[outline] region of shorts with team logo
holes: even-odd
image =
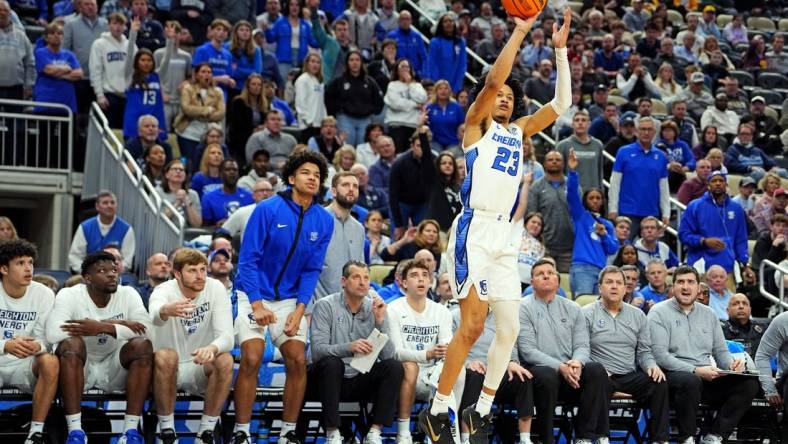
[[[92,359],[89,355],[83,369],[85,381],[84,390],[95,389],[99,389],[108,393],[120,393],[125,392],[128,371],[121,364],[120,357],[122,346],[119,346],[115,351],[103,359],[99,360]]]
[[[288,315],[295,310],[297,303],[296,298],[277,301],[270,301],[262,300],[263,305],[274,313],[277,321],[264,327],[259,326],[253,319],[251,305],[246,294],[241,291],[237,291],[237,300],[238,313],[234,323],[234,328],[236,339],[236,343],[240,346],[244,342],[251,339],[264,339],[267,328],[275,346],[278,348],[288,340],[295,340],[306,343],[307,322],[304,315],[301,320],[298,332],[295,336],[287,336],[284,332],[285,325]]]
[[[450,285],[457,300],[466,298],[471,288],[475,286],[478,297],[484,301],[496,301],[519,300],[521,296],[521,288],[517,260],[517,249],[512,240],[513,225],[508,221],[510,216],[465,208],[455,219],[450,230],[448,247],[446,253]]]
[[[198,364],[191,361],[183,361],[178,364],[177,389],[185,392],[191,395],[200,396],[204,395],[208,380],[208,376],[206,375],[204,365]]]
[[[0,388],[9,387],[15,388],[26,393],[32,393],[35,387],[36,382],[36,378],[33,372],[33,367],[35,356],[30,356],[25,358],[16,360],[16,362],[0,365]]]

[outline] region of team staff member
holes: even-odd
[[[263,355],[265,331],[267,327],[274,343],[281,351],[285,361],[286,375],[280,444],[297,442],[295,427],[302,404],[306,387],[306,360],[305,351],[307,324],[304,314],[307,304],[314,294],[334,227],[334,217],[319,204],[318,194],[328,173],[327,163],[322,154],[306,151],[289,158],[283,169],[283,176],[288,182],[291,188],[258,204],[250,218],[242,240],[236,283],[238,290],[238,315],[235,322],[236,341],[241,346],[241,362],[234,391],[236,412],[235,439],[244,442],[238,432],[242,432],[248,440],[252,407],[255,400],[259,366]]]
[[[758,384],[754,378],[733,376],[720,373],[720,369],[729,369],[735,372],[744,371],[744,361],[732,359],[724,339],[721,326],[714,312],[708,307],[696,301],[700,287],[697,269],[687,265],[676,267],[673,276],[673,298],[655,304],[650,310],[648,316],[655,359],[660,368],[665,369],[673,406],[676,411],[678,426],[678,439],[681,443],[692,442],[697,429],[697,411],[702,400],[720,408],[702,442],[706,444],[720,444],[732,433],[739,421],[749,408],[758,390]],[[712,355],[717,366],[709,365]]]

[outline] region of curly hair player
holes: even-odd
[[[460,302],[461,324],[449,346],[436,395],[430,407],[419,414],[419,427],[435,444],[448,444],[453,442],[452,420],[449,413],[452,386],[461,371],[468,352],[482,331],[489,307],[496,318],[496,335],[488,354],[488,369],[478,402],[462,411],[463,421],[469,425],[471,444],[487,443],[491,416],[490,411],[497,388],[505,373],[519,329],[518,312],[521,295],[517,267],[517,253],[508,236],[501,234],[512,232],[511,218],[517,203],[522,173],[522,138],[539,132],[554,122],[571,104],[571,89],[566,44],[571,22],[571,10],[565,9],[563,27],[554,26],[553,39],[558,72],[554,99],[531,116],[521,116],[524,105],[521,85],[509,76],[520,45],[537,18],[513,18],[516,26],[509,40],[492,66],[466,115],[463,145],[468,174],[461,188],[461,196],[464,208],[451,225],[448,253],[451,288]]]

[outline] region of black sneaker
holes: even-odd
[[[278,444],[302,444],[295,431],[293,430],[287,432],[284,436],[280,436],[278,440]]]
[[[430,409],[432,405],[429,405],[418,414],[418,425],[420,430],[431,440],[433,444],[454,444],[454,440],[450,418],[448,413],[443,413],[436,415],[431,414]]]
[[[194,439],[194,444],[214,444],[214,432],[211,430],[205,430]]]
[[[177,435],[173,429],[169,428],[161,430],[159,434],[159,438],[162,444],[173,444],[178,442]]]
[[[44,437],[43,433],[39,432],[36,432],[31,435],[26,439],[24,443],[27,444],[46,444],[47,442],[45,438]]]
[[[488,414],[483,417],[475,410],[476,405],[474,404],[464,409],[462,413],[462,419],[465,424],[467,424],[469,431],[469,444],[489,444],[489,440],[490,428],[492,420],[492,414]]]
[[[235,444],[251,444],[251,441],[249,437],[245,431],[236,431],[233,436],[233,440],[232,443]]]

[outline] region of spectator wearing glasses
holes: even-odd
[[[175,159],[166,164],[164,168],[164,181],[156,188],[160,196],[174,206],[190,227],[198,227],[202,226],[202,209],[199,194],[195,190],[188,187],[186,170],[185,166],[180,159]]]

